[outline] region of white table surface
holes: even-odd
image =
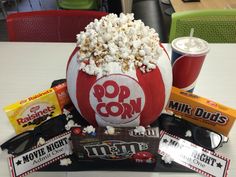
[[[0,42],[0,143],[2,143],[10,137],[14,135],[14,131],[9,122],[7,117],[1,108],[50,87],[50,83],[55,79],[65,78],[66,63],[69,56],[75,47],[75,43],[22,43]],[[206,59],[196,85],[195,89],[195,93],[234,108],[236,108],[236,44],[211,44],[210,46],[211,50]],[[145,176],[149,177],[153,176],[158,177],[169,177],[167,176],[183,177],[202,176],[194,173],[167,173],[135,172],[123,172],[85,171],[83,172],[38,172],[28,175],[32,177],[73,177],[77,176],[86,177],[88,176],[93,177],[119,177],[134,176],[138,177]],[[217,151],[218,152],[231,159],[230,172],[229,176],[231,177],[235,176],[236,172],[236,126],[234,126],[229,135],[230,141]],[[7,161],[7,156],[6,152],[0,152],[0,177],[8,177],[9,173]],[[168,51],[170,51],[170,45],[165,45]]]

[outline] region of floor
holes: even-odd
[[[170,22],[170,15],[165,14],[165,10],[171,6],[167,5],[166,5],[162,3],[158,0],[133,0],[133,11],[135,18],[136,19],[140,19],[147,25],[155,29],[159,34],[161,42],[167,42],[168,40],[167,35],[168,37],[169,32]],[[18,0],[19,2],[19,11],[22,12],[27,11],[44,10],[57,9],[57,5],[56,0]],[[0,41],[8,41],[6,26],[6,24],[2,14],[0,10]],[[121,11],[121,6],[118,2],[120,1],[116,0],[111,0],[109,1],[108,2],[108,8],[109,12],[111,12],[119,14]],[[8,14],[17,12],[17,9],[14,3],[14,0],[7,0],[11,2],[9,3],[5,3],[5,7],[8,13]]]

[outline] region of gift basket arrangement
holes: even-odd
[[[110,14],[89,24],[84,31],[77,35],[77,44],[65,67],[66,73],[66,79],[60,79],[52,82],[51,88],[5,107],[4,110],[16,132],[16,136],[1,144],[1,148],[9,153],[9,167],[11,176],[24,176],[37,170],[50,171],[116,170],[125,171],[176,172],[196,172],[208,176],[226,176],[231,161],[214,151],[228,141],[228,136],[236,117],[236,110],[197,95],[193,94],[194,85],[209,49],[207,42],[201,39],[193,37],[193,30],[190,36],[175,39],[172,43],[172,58],[170,59],[165,49],[160,42],[158,34],[153,29],[146,26],[139,20],[134,20],[133,14],[121,15]]]

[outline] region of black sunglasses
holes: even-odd
[[[37,127],[33,130],[30,130],[17,135],[4,143],[0,146],[2,150],[3,150],[7,149],[9,154],[18,155],[28,150],[34,146],[36,146],[38,141],[40,137],[44,138],[46,141],[66,131],[65,126],[67,122],[66,117],[65,115],[60,115],[58,116],[50,119],[46,121]]]
[[[221,146],[228,141],[228,138],[220,134],[201,127],[197,126],[174,115],[162,114],[159,119],[159,128],[169,133],[180,137],[200,146],[201,146],[209,150],[213,151]]]

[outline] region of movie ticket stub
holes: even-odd
[[[161,134],[161,138],[158,153],[163,156],[167,156],[174,161],[199,173],[206,176],[211,177],[226,177],[230,162],[230,160],[217,154],[207,150],[190,142],[162,131]]]
[[[66,132],[66,133],[60,135],[50,140],[43,145],[37,147],[21,155],[14,157],[10,157],[9,160],[9,164],[11,177],[21,177],[25,176],[46,166],[72,153],[70,142],[69,138],[70,138],[71,134],[70,132]]]

